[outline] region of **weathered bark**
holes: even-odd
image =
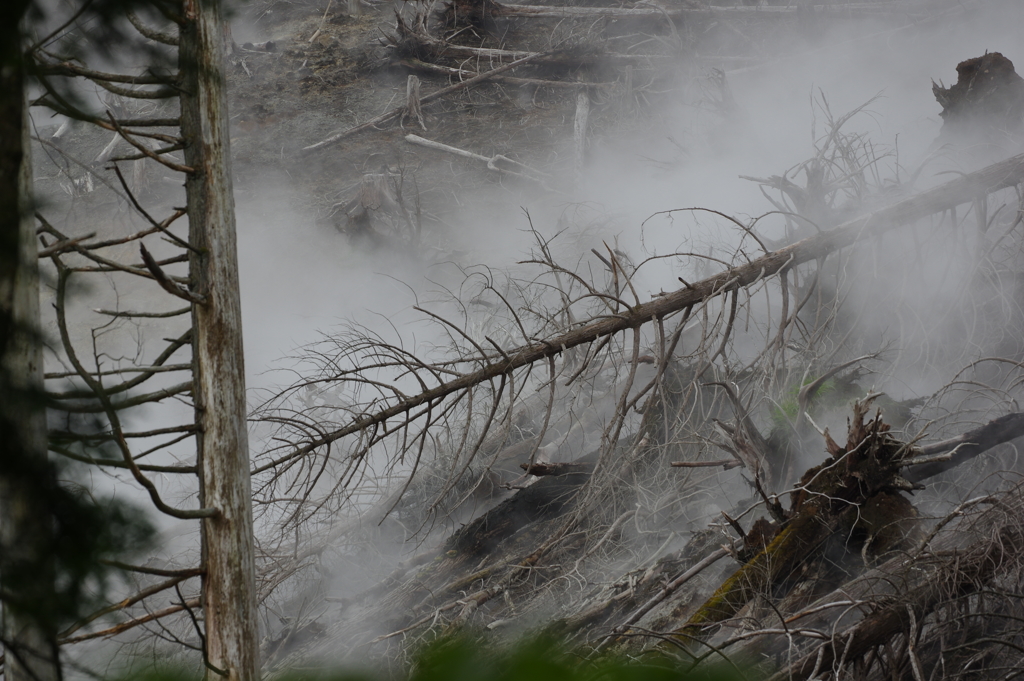
[[[691,616],[684,626],[674,631],[673,635],[684,643],[705,636],[708,627],[722,622],[732,617],[756,594],[786,578],[796,569],[816,554],[819,546],[836,528],[836,519],[823,517],[818,508],[813,508],[797,517],[761,552],[727,579],[703,605]]]
[[[0,576],[0,594],[16,597],[18,604],[4,603],[2,638],[7,644],[4,671],[6,681],[49,681],[62,678],[56,643],[56,624],[50,606],[54,599],[54,573],[47,555],[50,543],[49,512],[45,496],[38,493],[49,477],[45,415],[40,397],[42,386],[42,356],[36,336],[39,326],[39,297],[35,233],[31,201],[32,180],[23,75],[20,59],[21,39],[19,26],[28,1],[12,1],[0,9],[0,441]]]
[[[537,343],[505,351],[477,370],[436,386],[350,423],[298,447],[290,453],[256,468],[257,472],[268,470],[346,436],[378,424],[423,405],[573,348],[673,314],[709,299],[737,289],[801,264],[821,258],[869,237],[876,236],[919,219],[974,201],[977,197],[1016,185],[1024,179],[1024,155],[1018,155],[841,225],[832,230],[818,234],[707,278],[612,316],[596,319],[565,333]]]
[[[216,509],[216,515],[203,521],[203,596],[208,664],[226,672],[229,680],[254,681],[260,678],[256,612],[254,551],[246,417],[243,352],[233,193],[230,163],[226,92],[223,70],[223,29],[217,1],[209,0],[183,0],[185,22],[180,31],[180,66],[183,76],[181,114],[186,163],[194,170],[186,176],[189,225],[191,290],[204,301],[193,305],[194,400],[199,428],[197,435],[201,506]],[[218,678],[212,671],[207,678]]]
[[[421,109],[420,82],[418,76],[410,75],[407,80],[407,99],[406,110],[403,116],[403,121],[406,117],[411,121],[415,120],[423,130],[427,130],[424,120],[423,114]]]
[[[705,636],[708,627],[733,617],[754,595],[778,584],[793,574],[795,570],[820,553],[819,546],[843,525],[852,537],[853,524],[863,516],[858,512],[851,518],[850,509],[859,509],[867,505],[876,494],[883,493],[898,481],[903,446],[887,433],[889,427],[876,419],[865,423],[864,418],[869,408],[869,402],[856,404],[846,447],[841,449],[826,433],[825,441],[831,458],[805,473],[793,496],[793,509],[774,537],[767,535],[769,543],[756,553],[751,560],[733,574],[674,634],[684,641]]]

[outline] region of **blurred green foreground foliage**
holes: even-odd
[[[643,660],[620,657],[604,657],[594,660],[583,659],[555,643],[544,640],[532,640],[518,644],[507,650],[498,650],[467,639],[455,637],[438,641],[427,646],[416,655],[410,671],[400,675],[368,671],[347,671],[341,668],[331,671],[298,670],[264,677],[278,681],[739,681],[744,678],[739,669],[732,666],[702,667],[698,672],[686,669],[673,659],[663,655]],[[201,673],[160,669],[144,674],[135,673],[121,677],[119,681],[198,681]]]

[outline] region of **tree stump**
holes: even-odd
[[[941,84],[932,83],[934,97],[944,109],[940,114],[944,121],[940,138],[975,136],[990,137],[1024,133],[1024,80],[1016,73],[1012,62],[1000,53],[994,52],[959,63],[956,68],[958,75],[958,82],[947,89]]]

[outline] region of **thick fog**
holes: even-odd
[[[427,222],[418,247],[395,253],[356,242],[327,223],[323,205],[281,166],[250,169],[235,188],[246,376],[254,410],[284,387],[300,383],[314,373],[323,342],[358,328],[435,361],[451,350],[453,333],[414,307],[429,309],[483,338],[497,333],[506,351],[525,342],[511,323],[470,302],[481,295],[480,281],[537,278],[539,240],[550,240],[551,254],[567,270],[602,277],[605,271],[590,249],[614,248],[634,265],[646,261],[631,282],[641,302],[718,271],[692,258],[654,258],[682,251],[725,257],[740,249],[751,258],[762,254],[757,244],[727,218],[683,209],[713,209],[746,223],[775,210],[754,179],[784,174],[812,157],[833,121],[862,106],[842,127],[844,134],[860,134],[878,160],[871,168],[881,183],[867,205],[854,207],[849,217],[1020,152],[1015,146],[962,145],[938,139],[942,123],[931,80],[954,83],[958,62],[998,50],[1024,71],[1024,3],[974,1],[950,6],[924,21],[906,26],[902,17],[821,24],[784,44],[767,44],[765,62],[740,66],[683,60],[658,80],[655,103],[623,115],[596,100],[581,180],[548,192],[514,179],[443,201],[441,193],[424,193],[425,211],[444,214],[444,221]],[[973,219],[959,214],[965,225],[945,243],[916,228],[880,239],[837,267],[835,288],[851,285],[844,305],[858,340],[845,349],[842,360],[885,350],[866,383],[898,400],[926,398],[952,380],[960,368],[1007,347],[998,324],[1018,313],[1010,299],[996,318],[984,293],[965,289],[977,270],[971,257],[984,246],[972,235]],[[324,580],[330,599],[344,599],[386,575],[391,566],[433,545],[495,500],[470,503],[457,517],[392,532],[373,547],[340,548],[326,563],[333,573]],[[619,396],[608,391],[550,428],[562,438],[555,443],[578,456],[597,446]],[[690,523],[662,551],[681,546],[690,534],[750,491],[723,473],[709,481]],[[347,519],[391,492],[413,464],[386,465],[396,451],[378,446],[367,458],[370,478],[378,470],[394,479],[339,501],[338,517]],[[283,610],[267,617],[267,637],[277,636],[287,617],[307,617],[303,578],[295,578],[267,602]],[[193,524],[161,521],[163,556],[197,558],[197,531]],[[163,403],[134,418],[133,428],[160,427],[189,417],[186,403]],[[774,213],[757,222],[755,231],[771,248],[814,233],[787,234],[786,217]],[[120,304],[124,309],[147,304],[149,293],[113,284],[91,308]],[[283,40],[243,11],[233,21],[236,40]],[[778,323],[768,303],[752,302],[743,322],[748,329]],[[720,65],[736,106],[724,115],[712,105],[720,93],[710,76]],[[277,515],[258,514],[257,536],[274,547]],[[123,328],[114,344],[170,333],[172,325],[143,331]],[[275,445],[263,424],[252,425],[253,454]],[[171,482],[161,489],[183,504],[195,499],[189,486]],[[322,515],[303,541],[320,541],[333,530]],[[979,313],[970,325],[944,311],[970,309],[977,298]],[[847,411],[835,411],[820,424],[842,431]],[[130,494],[126,486],[97,478],[96,485],[111,494]],[[759,351],[740,338],[735,341],[737,362]],[[357,164],[343,141],[329,152]],[[653,330],[644,330],[642,353],[657,345]],[[418,384],[406,375],[399,384],[406,395],[415,392]],[[653,370],[641,366],[635,386],[646,384]],[[566,139],[572,136],[571,115],[563,126]],[[629,125],[616,126],[620,115],[633,117]],[[817,453],[809,452],[801,465],[812,464]],[[188,455],[186,442],[171,457]],[[802,170],[789,176],[802,185]],[[169,201],[183,194],[172,186]],[[429,188],[430,176],[416,180]],[[537,289],[538,300],[552,291]]]
[[[1024,63],[1020,33],[1024,7],[1009,3],[983,3],[910,28],[890,29],[881,21],[867,35],[859,21],[856,35],[842,35],[840,21],[825,35],[804,36],[807,44],[778,46],[779,52],[797,53],[754,66],[725,71],[739,108],[730,121],[702,108],[701,71],[681,68],[673,106],[649,113],[653,123],[643,136],[634,132],[625,140],[612,135],[593,140],[582,187],[576,195],[461,197],[458,243],[452,245],[463,265],[509,267],[526,258],[533,243],[524,209],[542,234],[553,235],[566,217],[597,223],[593,241],[613,239],[633,257],[685,249],[689,224],[650,217],[661,211],[692,207],[710,208],[739,217],[756,216],[773,210],[755,184],[738,176],[763,177],[780,174],[813,156],[812,137],[825,133],[823,102],[837,118],[866,103],[867,107],[844,126],[847,131],[866,133],[884,158],[879,167],[892,180],[905,177],[926,162],[941,129],[940,108],[931,94],[931,79],[956,82],[955,64],[988,51],[1002,51],[1009,59]],[[346,319],[388,318],[414,304],[413,291],[429,291],[431,259],[409,260],[353,248],[343,237],[315,224],[315,216],[285,177],[268,170],[266,182],[237,194],[247,365],[253,387],[280,358]],[[1012,149],[1000,149],[978,159],[943,153],[944,163],[927,166],[914,186],[921,189],[949,178],[939,171],[968,171]],[[676,276],[667,271],[644,280],[645,292],[677,288]],[[781,238],[777,220],[764,226],[768,238]],[[489,204],[487,211],[474,206],[476,202]]]

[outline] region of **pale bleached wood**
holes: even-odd
[[[614,83],[593,83],[578,81],[555,81],[551,80],[498,75],[492,76],[493,80],[513,85],[576,89],[583,88],[609,88]],[[424,62],[416,59],[403,59],[398,63],[408,68],[430,73],[465,79],[476,77],[482,75],[477,72],[459,68]],[[631,69],[631,65],[626,68]]]
[[[405,139],[409,142],[421,146],[437,150],[484,163],[489,170],[506,173],[539,182],[543,181],[550,176],[545,173],[500,154],[489,157],[438,142],[426,139],[409,133]],[[506,164],[512,168],[502,167],[498,164]]]
[[[427,131],[421,107],[420,82],[418,77],[414,75],[409,75],[407,79],[407,89],[406,93],[407,97],[406,109],[403,115],[403,119],[415,120],[419,125],[422,130]]]
[[[184,0],[184,23],[180,30],[181,124],[186,162],[193,171],[185,175],[189,224],[191,292],[204,302],[193,304],[193,334],[194,398],[197,421],[198,466],[200,471],[200,506],[214,509],[217,514],[202,521],[203,584],[202,601],[209,665],[227,672],[227,681],[256,681],[260,679],[251,498],[241,316],[225,80],[223,70],[224,31],[218,3],[211,0]],[[207,679],[221,679],[217,672],[207,669]]]

